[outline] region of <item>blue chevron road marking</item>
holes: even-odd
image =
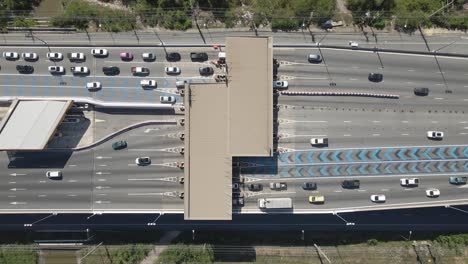
[[[340,161],[337,156],[339,156],[337,155],[341,152],[339,151],[335,151],[333,155],[334,160],[337,162],[339,162]]]
[[[467,171],[468,171],[468,162],[465,162],[464,165],[464,170]]]
[[[384,156],[388,159],[386,160],[393,161],[392,156],[391,158],[390,153],[392,153],[393,149],[391,148],[386,150]]]
[[[411,167],[411,170],[415,173],[419,172],[418,171],[416,168],[418,164],[417,163],[413,163]]]
[[[363,155],[365,152],[366,154],[366,150],[361,150],[358,155],[359,159],[364,161],[368,161],[367,160]]]
[[[451,164],[450,168],[452,172],[456,172],[457,170],[456,165],[457,167],[457,162],[456,164],[455,162]]]
[[[463,155],[466,157],[468,157],[468,147],[465,147],[464,152],[463,150]]]
[[[312,157],[314,153],[315,152],[312,151],[308,152],[308,153],[306,157],[309,162],[312,163],[314,162]]]
[[[287,156],[290,154],[286,153],[282,153],[284,154],[280,154],[280,158],[281,162],[285,163],[289,163],[287,159]]]
[[[363,171],[363,167],[364,169],[366,165],[360,165],[358,171],[362,174],[367,174],[367,172],[365,171]]]
[[[281,172],[282,177],[289,177],[289,171],[286,169],[282,169]]]
[[[430,172],[429,166],[432,165],[430,163],[426,163],[425,167],[424,165],[424,169],[426,172]]]
[[[386,166],[385,169],[388,174],[392,174],[392,171],[390,169],[391,165],[390,164]]]
[[[313,169],[315,168],[312,166],[311,165],[307,171],[310,176],[314,176]]]
[[[441,172],[443,172],[444,171],[442,167],[443,163],[441,162],[439,162],[438,166],[437,164],[437,169]]]
[[[380,151],[380,149],[376,149],[372,154],[373,155],[371,155],[374,160],[380,160],[377,156]]]
[[[374,164],[372,167],[374,171],[374,174],[379,174],[379,171],[377,169],[379,165],[380,164]]]
[[[323,151],[320,155],[319,157],[322,162],[325,162],[326,160],[324,156],[325,156],[325,154],[329,151]]]
[[[324,170],[329,166],[322,166],[321,170],[320,168],[320,173],[323,175],[328,175],[328,173]]]
[[[452,148],[449,153],[455,160],[457,157],[455,154],[455,152],[457,149],[457,147],[452,147]]]
[[[335,176],[337,175],[341,175],[340,174],[339,170],[341,166],[335,166],[334,171],[333,169]]]
[[[352,168],[351,164],[350,166],[349,164],[346,170],[347,174],[349,175],[353,175],[351,170]]]
[[[403,170],[404,164],[402,163],[400,163],[397,168],[399,169],[397,170],[401,173],[405,173],[406,171],[407,170]]]
[[[441,159],[445,159],[445,157],[441,155],[441,153],[444,148],[443,147],[439,147],[436,153],[439,158]]]
[[[431,158],[428,154],[428,152],[433,148],[428,147],[430,148],[428,148],[423,152],[425,153],[423,153],[427,160],[431,160]]]
[[[403,148],[405,149],[400,149],[397,153],[398,158],[401,158],[399,159],[404,161],[407,159],[401,154],[407,149]]]
[[[298,167],[300,168],[296,168],[295,170],[296,176],[302,176],[301,169],[303,168]]]
[[[301,153],[300,152],[296,152],[298,153],[295,153],[294,157],[295,159],[295,163],[299,163],[299,164],[303,162],[300,160]]]
[[[349,150],[346,155],[346,158],[348,162],[352,162],[353,160],[351,157],[351,155],[353,151],[354,150]],[[468,148],[467,149],[468,151]]]
[[[411,152],[410,154],[414,160],[419,160],[419,159],[415,154],[418,150],[418,148],[414,148]]]

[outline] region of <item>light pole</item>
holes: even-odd
[[[56,216],[57,214],[58,213],[53,213],[36,221],[32,223],[24,224],[24,227],[32,227],[33,225],[38,223],[49,218],[53,216]]]
[[[154,226],[158,225],[156,223],[160,217],[162,217],[164,214],[164,212],[160,212],[158,216],[153,222],[147,223],[147,226]]]
[[[338,212],[333,211],[333,215],[337,216],[339,218],[345,222],[346,224],[346,226],[353,226],[356,224],[353,222],[349,222],[337,213]]]
[[[457,208],[449,205],[445,205],[445,208],[448,208],[456,210],[461,212],[466,213],[468,214],[468,211]]]

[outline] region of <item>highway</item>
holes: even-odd
[[[294,213],[376,209],[405,204],[419,206],[467,203],[466,188],[450,185],[447,177],[451,175],[464,175],[468,169],[467,118],[468,85],[467,58],[438,57],[439,66],[433,56],[407,55],[331,49],[327,48],[274,48],[274,57],[280,61],[279,78],[289,81],[289,91],[341,91],[397,94],[401,99],[386,99],[347,97],[279,96],[278,124],[279,149],[283,152],[272,160],[264,161],[252,159],[240,172],[250,182],[258,182],[266,185],[273,181],[286,181],[289,189],[281,191],[250,192],[244,188],[245,205],[241,213],[258,213],[256,202],[259,197],[292,197],[294,201]],[[176,122],[183,115],[167,112],[149,111],[129,112],[125,110],[110,111],[97,109],[94,114],[93,139],[97,140],[125,126],[149,119],[174,121],[174,124],[147,126],[130,131],[92,149],[78,152],[15,153],[16,160],[9,160],[6,153],[1,153],[2,170],[6,176],[0,182],[0,211],[34,210],[38,211],[123,212],[183,212],[183,200],[178,197],[184,186],[178,182],[183,172],[174,165],[184,157],[178,153],[184,142],[178,138],[183,129]],[[212,78],[199,77],[198,67],[210,64],[189,62],[189,53],[193,51],[208,52],[210,60],[215,60],[218,52],[210,48],[189,48],[167,47],[167,51],[181,52],[182,62],[166,63],[164,46],[154,48],[124,47],[108,47],[111,55],[107,58],[92,58],[89,47],[50,47],[51,51],[68,52],[85,52],[88,62],[79,64],[90,67],[92,73],[87,77],[73,77],[68,69],[74,64],[66,60],[55,64],[66,66],[67,74],[62,77],[51,76],[46,68],[55,63],[44,60],[48,47],[3,47],[1,51],[36,52],[41,56],[38,62],[31,63],[3,61],[0,76],[1,96],[74,96],[91,97],[106,101],[125,102],[158,102],[160,95],[175,94],[175,81],[189,79],[194,82],[213,82]],[[131,77],[130,67],[143,65],[151,70],[149,78],[159,81],[156,90],[143,90],[139,84],[142,77]],[[417,38],[386,36],[380,38],[385,47],[400,48]],[[328,45],[344,43],[350,38],[363,38],[358,35],[329,35],[323,40]],[[361,179],[361,188],[357,190],[343,190],[339,183],[346,178]],[[420,187],[408,189],[399,186],[399,178],[416,177],[421,179]],[[446,48],[453,49],[467,43],[465,39],[455,36],[446,39],[436,38],[429,40],[443,46],[456,38],[460,41]],[[328,148],[315,148],[310,145],[310,137],[328,137],[330,141]],[[63,170],[63,181],[49,181],[44,173],[52,168]],[[35,65],[35,73],[30,75],[18,74],[14,66],[19,64]],[[430,141],[424,134],[429,130],[445,131],[445,138],[441,141]],[[103,76],[102,66],[116,65],[122,69],[119,76]],[[310,194],[326,195],[326,203],[322,205],[311,205],[306,201]],[[103,90],[95,92],[86,91],[85,83],[92,80],[102,81]],[[309,64],[306,59],[309,53],[321,53],[325,61],[321,64]],[[373,204],[369,200],[370,194],[386,194],[388,201],[382,205]],[[121,138],[127,140],[129,148],[115,152],[110,145]],[[182,74],[176,77],[165,75],[164,66],[180,66]],[[383,83],[371,83],[366,79],[370,72],[384,73]],[[439,198],[430,199],[425,196],[425,188],[437,187],[442,193]],[[316,192],[305,191],[300,188],[305,181],[316,181],[319,187]],[[135,165],[135,157],[150,156],[153,164],[145,167]],[[157,60],[151,63],[141,61],[142,52],[156,52]],[[131,51],[136,59],[132,62],[121,62],[118,53]],[[414,87],[429,87],[430,93],[425,97],[414,96]],[[186,39],[177,39],[176,43],[191,43],[197,34],[188,34]],[[285,34],[278,38],[278,43],[297,42],[297,38],[288,39]],[[50,35],[63,45],[67,39],[60,35]],[[140,39],[140,44],[149,43],[149,36]],[[212,33],[213,40],[223,35]]]

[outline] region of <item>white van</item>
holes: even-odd
[[[58,179],[62,178],[62,172],[60,171],[48,171],[47,170],[46,175],[49,179]]]

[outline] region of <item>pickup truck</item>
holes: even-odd
[[[287,184],[283,182],[271,182],[270,185],[270,189],[273,190],[282,190],[287,188]]]
[[[134,75],[149,75],[149,73],[150,73],[148,68],[142,67],[133,67],[132,66],[131,71],[133,74]]]
[[[467,183],[468,179],[468,177],[459,177],[461,176],[457,177],[454,176],[449,178],[449,183],[451,184],[458,185],[462,185]]]
[[[86,55],[85,57],[84,53],[67,53],[67,58],[72,62],[84,62],[86,59]]]

